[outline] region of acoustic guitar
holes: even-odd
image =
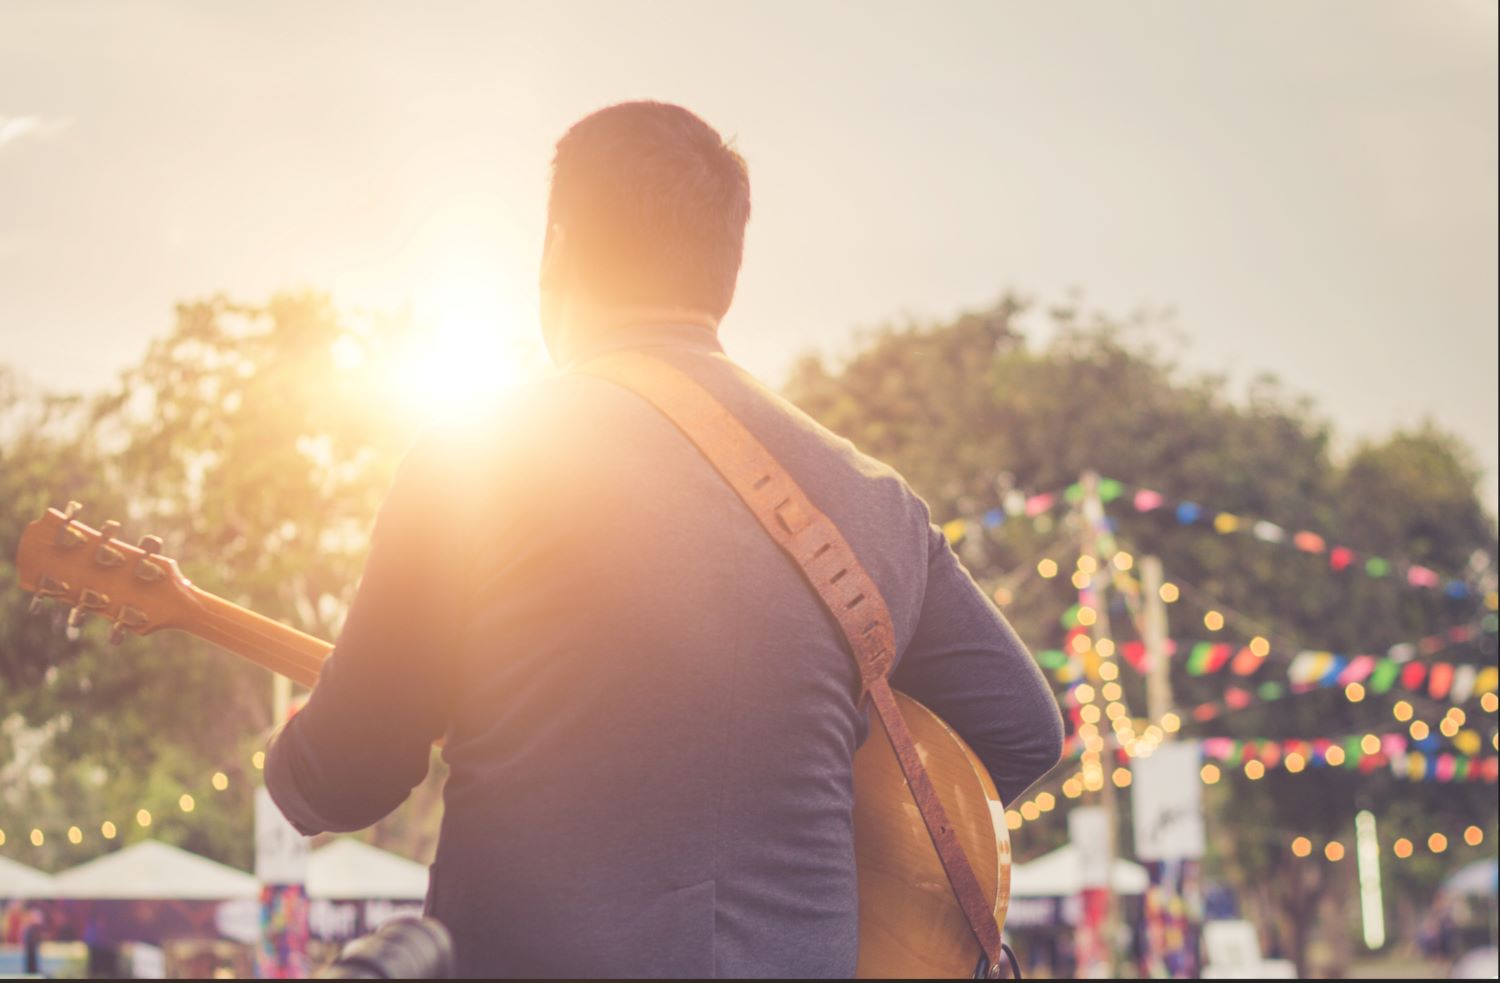
[[[34,594],[33,606],[51,597],[72,605],[68,624],[78,626],[92,614],[112,621],[111,641],[171,628],[185,631],[311,688],[332,644],[262,616],[197,587],[182,575],[176,562],[162,553],[162,540],[148,535],[132,546],[116,538],[120,525],[112,520],[96,530],[76,520],[77,504],[71,502],[66,513],[52,508],[25,529],[16,558],[21,587]],[[857,976],[870,978],[967,977],[977,972],[978,948],[887,739],[872,733],[855,756],[855,843],[859,891],[859,946]],[[997,921],[1002,928],[1009,902],[1011,850],[1000,798],[986,770],[964,741],[931,711],[903,694],[897,694],[903,715]]]

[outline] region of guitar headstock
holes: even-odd
[[[69,626],[80,626],[89,614],[103,616],[113,623],[109,639],[117,644],[127,631],[143,635],[180,623],[196,606],[190,582],[183,576],[174,560],[161,554],[161,539],[144,535],[136,546],[115,539],[121,524],[110,519],[97,530],[77,521],[78,503],[70,502],[65,512],[49,508],[43,516],[26,527],[19,545],[16,563],[21,588],[33,593],[32,610],[36,610],[44,599],[57,598],[70,604]]]

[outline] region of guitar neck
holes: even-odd
[[[310,688],[317,682],[322,664],[333,648],[332,644],[272,620],[201,589],[193,587],[194,616],[172,626],[186,631]]]

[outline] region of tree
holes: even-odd
[[[380,374],[411,325],[396,320],[358,328],[338,316],[327,297],[280,295],[263,306],[238,305],[221,298],[179,306],[176,325],[112,391],[96,399],[26,399],[13,383],[1,388],[7,435],[0,478],[5,503],[0,538],[0,598],[0,663],[9,720],[5,760],[16,760],[16,737],[36,748],[24,757],[27,774],[0,802],[0,829],[48,828],[53,834],[34,860],[50,865],[108,847],[94,827],[107,817],[126,839],[153,834],[245,868],[250,861],[249,794],[256,780],[249,758],[272,724],[266,672],[178,633],[127,639],[117,651],[104,644],[104,625],[90,625],[74,640],[57,631],[63,610],[29,619],[10,565],[23,524],[71,498],[86,503],[85,519],[120,518],[128,534],[159,533],[191,581],[319,637],[334,637],[364,560],[366,537],[395,466],[416,429],[379,394]],[[86,826],[87,845],[74,848],[56,833],[74,823]],[[134,820],[138,808],[152,813],[149,831]],[[193,817],[184,815],[184,790],[193,796]],[[216,771],[229,783],[224,793],[212,787]]]
[[[1159,340],[1168,324],[1148,313],[1120,321],[1067,305],[1045,310],[1011,295],[991,308],[947,323],[885,330],[836,367],[812,356],[798,364],[788,394],[813,416],[906,474],[940,520],[1000,509],[1012,485],[1038,493],[1072,486],[1086,469],[1230,516],[1269,517],[1292,531],[1308,529],[1386,558],[1472,576],[1492,568],[1496,528],[1477,500],[1475,471],[1459,441],[1430,427],[1359,448],[1346,462],[1331,454],[1332,433],[1307,401],[1290,398],[1271,378],[1258,379],[1243,400],[1233,399],[1223,378],[1186,374],[1163,353]],[[1329,569],[1326,558],[1178,522],[1171,509],[1142,513],[1116,502],[1110,509],[1124,550],[1158,555],[1185,597],[1171,612],[1178,637],[1245,641],[1262,634],[1278,653],[1310,649],[1380,654],[1393,645],[1482,617],[1480,602]],[[1288,848],[1294,834],[1351,844],[1356,809],[1376,808],[1387,833],[1427,834],[1435,821],[1452,832],[1473,821],[1494,828],[1494,786],[1426,785],[1329,768],[1316,779],[1275,769],[1258,783],[1239,778],[1207,790],[1215,834],[1210,868],[1236,885],[1246,903],[1264,913],[1283,949],[1302,961],[1319,911],[1347,917],[1352,907],[1323,904],[1347,896],[1349,866],[1298,860]],[[1007,614],[1036,649],[1060,648],[1059,614],[1075,601],[1065,576],[1050,580],[1026,573],[1046,554],[1070,570],[1078,551],[1076,529],[1047,515],[1038,523],[966,524],[960,552],[982,583],[1001,586]],[[1335,688],[1251,706],[1184,730],[1192,736],[1296,738],[1392,730],[1394,694],[1353,703]],[[1172,678],[1179,705],[1190,706],[1223,695],[1225,677],[1188,675],[1178,658]],[[1026,830],[1022,850],[1050,848],[1062,837],[1059,824]],[[1493,636],[1488,637],[1449,658],[1494,663]],[[1278,655],[1244,684],[1286,678],[1287,661]],[[1200,621],[1210,606],[1230,614],[1230,625],[1216,634]],[[1021,325],[1046,319],[1050,342],[1030,345]],[[1128,704],[1143,707],[1142,681],[1128,673],[1123,683]],[[1112,622],[1118,636],[1130,639],[1129,619],[1118,609]],[[1434,869],[1411,884],[1431,893]]]

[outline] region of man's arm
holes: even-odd
[[[304,834],[364,828],[394,810],[427,774],[431,744],[445,732],[453,679],[453,652],[463,617],[460,533],[464,523],[447,508],[464,490],[453,486],[446,450],[430,440],[413,449],[402,465],[376,523],[369,559],[341,634],[305,707],[275,737],[268,753],[264,777],[271,795],[291,823]]]
[[[928,706],[958,732],[986,765],[1004,802],[1009,804],[1060,760],[1063,730],[1059,708],[1046,679],[1018,636],[961,565],[940,530],[934,527],[930,534],[928,584],[916,633],[892,677],[892,685]]]

